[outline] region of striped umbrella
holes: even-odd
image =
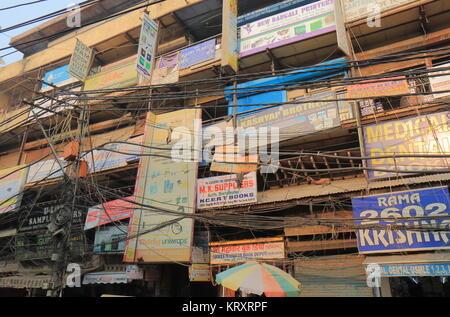
[[[299,295],[300,291],[300,283],[287,273],[274,266],[263,263],[251,262],[247,262],[247,263],[237,266],[216,275],[216,282],[224,287],[235,291],[239,289],[244,292],[259,295],[265,294],[266,297],[294,297]]]

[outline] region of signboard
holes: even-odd
[[[86,160],[88,164],[89,168],[91,172],[97,172],[110,169],[121,167],[127,165],[127,157],[129,156],[118,152],[122,152],[121,149],[123,145],[118,143],[116,144],[108,144],[102,147],[113,150],[114,151],[102,150],[95,150],[90,154],[86,155]]]
[[[174,160],[175,156],[170,156],[172,151],[162,149],[146,148],[146,153],[152,156],[142,156],[139,165],[135,191],[136,201],[140,204],[168,211],[190,214],[195,212],[195,189],[198,163],[194,162],[193,157],[185,157],[180,160]],[[146,209],[135,209],[129,225],[129,237],[123,262],[137,262],[156,263],[177,261],[182,262],[190,262],[193,233],[193,221],[190,217],[175,221],[179,216]],[[143,144],[147,146],[162,147],[171,149],[180,142],[190,142],[190,144],[201,144],[201,109],[186,109],[159,115],[148,114]],[[159,228],[162,224],[168,222],[170,224]],[[187,152],[195,155],[191,150]],[[159,229],[146,232],[155,228]]]
[[[142,25],[140,37],[139,44],[137,59],[137,72],[146,77],[151,77],[153,69],[153,62],[155,57],[156,51],[157,41],[158,27],[157,23],[150,18],[148,14],[144,13],[142,21]]]
[[[164,56],[159,57],[156,64],[156,67],[153,73],[151,83],[153,85],[160,85],[174,83],[178,82],[179,78],[179,52],[170,55]]]
[[[180,55],[179,66],[180,70],[188,68],[192,66],[215,58],[216,46],[216,39],[213,39],[206,41],[187,48],[180,51]]]
[[[132,144],[122,144],[120,147],[120,152],[129,153],[133,153],[133,155],[127,155],[126,158],[127,163],[131,162],[132,161],[138,160],[142,151],[142,147],[141,146],[143,139],[143,135],[140,136],[132,138],[127,141],[129,143],[134,143]]]
[[[58,163],[56,159],[49,159],[51,160],[40,161],[35,163],[29,167],[29,169],[26,181],[27,184],[40,181],[48,177],[47,179],[52,179],[57,178],[63,176],[63,171]],[[63,158],[59,158],[61,162],[65,165]]]
[[[69,64],[68,71],[71,75],[77,78],[81,81],[85,81],[90,71],[91,66],[93,58],[93,49],[90,48],[77,39],[75,47]]]
[[[401,170],[416,170],[419,172],[425,172],[428,170],[448,170],[450,165],[450,159],[446,158],[422,158],[418,157],[392,158],[381,158],[377,159],[378,156],[391,156],[403,154],[429,154],[450,155],[450,132],[449,111],[426,115],[416,116],[400,120],[385,121],[370,125],[363,126],[364,140],[367,155],[375,159],[368,160],[368,167],[373,168],[399,170],[398,174],[375,171],[368,171],[368,177],[375,178],[402,175]]]
[[[356,98],[367,99],[375,97],[391,96],[400,95],[406,95],[410,94],[409,86],[407,81],[404,76],[399,76],[401,77],[384,78],[382,82],[375,80],[367,81],[361,84],[351,85],[347,86],[347,98],[349,99]]]
[[[450,248],[449,218],[444,216],[449,216],[450,208],[450,199],[447,186],[434,188],[406,191],[352,198],[353,212],[357,225],[380,226],[379,229],[357,229],[358,243],[359,253],[375,253],[443,249]],[[405,230],[389,229],[390,225],[400,225],[406,227],[426,228],[428,230]]]
[[[339,49],[345,54],[351,58],[352,55],[351,43],[347,34],[345,23],[345,18],[342,6],[341,0],[334,0],[334,10],[336,22],[336,30],[338,45]]]
[[[236,74],[239,70],[238,59],[239,55],[238,38],[238,34],[237,21],[238,11],[237,0],[223,0],[222,25],[222,59],[221,64],[223,68],[229,66]]]
[[[128,280],[141,280],[144,278],[144,274],[143,269],[136,265],[127,265],[126,268],[126,276]]]
[[[322,92],[315,93],[308,97],[299,99],[302,103],[295,103],[289,104],[260,111],[247,116],[238,118],[237,126],[242,128],[279,127],[279,140],[282,141],[309,134],[319,131],[340,126],[340,121],[336,100],[336,93],[331,90]],[[255,135],[254,131],[250,130],[246,132],[251,140],[251,134]],[[320,101],[322,102],[307,102],[310,101]]]
[[[20,206],[22,195],[22,191],[24,186],[27,173],[28,169],[23,165],[15,167],[6,169],[0,171],[0,214],[3,214],[12,211]]]
[[[264,51],[268,48],[273,48],[296,42],[331,32],[336,30],[334,14],[333,0],[323,0],[300,7],[246,24],[240,28],[241,32],[240,47],[240,56],[242,57]]]
[[[52,215],[54,212],[64,207],[64,205],[53,205],[42,207],[34,207],[31,211],[27,210],[23,210],[19,216],[20,222],[23,225],[17,228],[18,233],[38,231],[40,230],[47,231],[47,226],[51,223]],[[81,224],[83,217],[84,213],[80,210],[75,210],[73,214],[73,222],[76,223]]]
[[[450,263],[425,263],[423,264],[397,264],[383,265],[379,265],[380,269],[380,277],[390,277],[413,276],[450,276]]]
[[[410,4],[416,3],[416,5],[423,4],[433,0],[425,0],[421,1],[415,0],[343,0],[343,5],[345,13],[346,22],[350,22],[365,18],[372,15],[376,12],[381,12],[381,13]],[[380,8],[376,10],[375,8]]]
[[[194,241],[192,253],[192,263],[202,264],[209,263],[209,245],[208,247],[209,239],[209,232],[207,231],[195,231],[194,234]]]
[[[87,230],[116,221],[125,219],[130,218],[133,213],[134,204],[120,199],[112,201],[106,203],[89,208],[86,219],[84,230]],[[129,197],[124,198],[128,200],[133,200],[133,196]]]
[[[252,172],[257,170],[259,161],[259,157],[257,154],[247,155],[242,155],[242,153],[239,153],[239,146],[221,146],[216,148],[212,163],[210,167],[210,171],[217,171],[234,174],[245,173]]]
[[[65,65],[63,66],[48,72],[44,75],[44,79],[43,79],[45,83],[43,83],[41,88],[41,92],[45,92],[53,89],[53,87],[46,84],[46,83],[49,83],[59,87],[62,87],[78,81],[79,80],[75,78],[69,74],[68,69],[69,69],[69,65]]]
[[[432,92],[434,92],[436,94],[433,94],[433,98],[437,99],[438,98],[444,97],[450,95],[450,82],[450,70],[445,70],[441,71],[435,72],[428,74],[431,76],[438,76],[436,77],[429,77]],[[450,67],[450,63],[445,64],[437,66],[439,68],[443,68]],[[445,93],[437,94],[435,92],[439,92],[440,91],[448,91]],[[432,68],[430,69],[434,69],[436,68]]]
[[[125,242],[127,235],[127,226],[120,226],[108,225],[110,226],[99,227],[95,234],[94,252],[101,253],[123,253],[125,249]]]
[[[189,278],[191,282],[210,282],[211,280],[210,275],[210,265],[208,264],[192,264],[189,268]]]
[[[217,243],[210,243],[210,253],[211,257],[210,264],[220,264],[242,262],[253,260],[274,259],[281,259],[285,257],[285,250],[283,238],[275,238],[273,239],[267,239],[267,241],[261,240],[262,241],[252,240],[229,242],[225,244]]]
[[[100,72],[88,78],[85,83],[84,90],[88,91],[91,90],[97,90],[118,88],[122,88],[131,86],[136,85],[138,81],[137,72],[135,66],[136,55],[131,57],[127,58],[101,68]]]
[[[76,94],[69,94],[67,95],[54,97],[58,100],[45,100],[45,98],[37,100],[34,104],[40,107],[35,107],[30,109],[30,117],[34,119],[36,118],[36,116],[40,119],[51,116],[55,115],[55,112],[60,113],[66,110],[70,110],[74,108],[74,106],[78,101]],[[72,91],[76,92],[81,90],[81,86],[76,88],[72,89]],[[76,98],[71,100],[66,100],[70,98]]]
[[[230,175],[225,175],[214,177],[198,179],[197,184],[197,209],[208,209],[212,208],[252,203],[257,202],[257,183],[256,172],[252,172],[245,175],[242,180],[240,188],[238,185],[237,175],[234,174]]]

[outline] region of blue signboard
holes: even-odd
[[[434,188],[397,192],[385,194],[353,198],[352,203],[356,225],[361,227],[356,230],[358,238],[358,246],[360,253],[371,253],[394,252],[410,250],[416,250],[445,249],[450,248],[450,220],[449,211],[450,200],[448,187],[436,187]],[[414,227],[409,230],[402,230],[404,228]]]
[[[184,69],[211,59],[215,58],[216,39],[212,39],[207,41],[206,41],[193,46],[189,47],[185,49],[180,52],[180,58],[179,65],[180,69]]]
[[[380,265],[380,271],[381,277],[388,277],[411,276],[450,276],[450,263],[427,263],[423,264],[398,264],[384,265]]]
[[[60,67],[51,71],[47,72],[44,77],[44,81],[47,83],[50,83],[55,85],[59,87],[62,86],[79,81],[70,74],[68,73],[68,69],[69,65],[65,65],[65,66]],[[47,90],[52,89],[52,87],[44,83],[43,84],[41,89],[43,90]]]

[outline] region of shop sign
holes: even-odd
[[[197,182],[197,209],[206,209],[252,203],[257,202],[257,183],[256,172],[249,172],[251,173],[245,174],[239,187],[238,176],[234,174],[200,179]]]
[[[142,135],[137,137],[132,138],[127,141],[129,143],[134,143],[132,144],[122,144],[120,148],[120,152],[127,153],[134,153],[131,155],[127,155],[126,158],[127,163],[131,162],[132,161],[138,160],[142,151],[142,145],[143,137]]]
[[[101,68],[100,72],[94,75],[89,77],[86,81],[84,90],[88,91],[93,90],[111,89],[129,87],[137,84],[138,79],[137,76],[137,72],[135,67],[136,55],[106,66]]]
[[[83,279],[83,285],[90,284],[109,284],[124,283],[128,283],[129,281],[127,277],[125,272],[99,272],[95,273],[86,273]]]
[[[450,263],[427,263],[425,264],[397,264],[383,265],[379,265],[380,269],[380,277],[391,277],[414,276],[450,276]]]
[[[336,21],[336,30],[338,45],[339,49],[345,54],[350,57],[352,56],[352,50],[351,43],[348,36],[345,24],[345,18],[341,0],[334,0],[334,9]]]
[[[92,154],[87,154],[85,157],[91,172],[96,172],[122,167],[127,165],[127,155],[117,152],[123,152],[120,150],[123,144],[117,143],[102,146],[113,151],[105,150],[96,150],[92,151]]]
[[[399,172],[394,173],[378,171],[368,171],[369,178],[378,178],[401,175],[411,175],[411,173],[403,174],[401,170],[408,170],[420,172],[425,172],[428,170],[448,170],[450,163],[450,158],[425,158],[415,157],[393,158],[376,158],[380,156],[389,156],[413,154],[424,154],[450,155],[450,130],[449,111],[426,115],[416,116],[400,120],[385,121],[363,126],[364,140],[366,152],[372,159],[368,161],[368,167],[380,169],[398,170]]]
[[[45,83],[43,83],[41,88],[41,92],[45,92],[53,89],[53,87],[46,84],[47,83],[49,83],[54,85],[58,87],[62,87],[78,81],[79,80],[71,76],[68,71],[69,65],[65,65],[63,66],[48,72],[44,74],[44,79],[43,79]]]
[[[26,177],[28,170],[25,165],[21,165],[16,167],[5,169],[0,171],[0,214],[3,214],[7,212],[11,211],[20,206],[21,201],[22,197],[22,193],[25,182]]]
[[[84,230],[87,230],[116,221],[125,219],[130,218],[133,213],[135,207],[133,203],[119,199],[112,201],[106,203],[89,208],[88,213],[86,219]],[[127,200],[133,200],[133,196],[124,198]]]
[[[237,26],[238,6],[237,0],[223,0],[222,25],[222,59],[221,63],[222,67],[230,67],[236,74],[239,70],[238,61],[239,54],[238,39],[238,30]]]
[[[22,225],[17,229],[19,233],[26,232],[30,232],[35,231],[42,230],[46,231],[48,225],[51,221],[53,213],[58,210],[64,208],[64,205],[52,205],[44,207],[37,207],[33,208],[30,212],[27,210],[23,210],[19,218]],[[73,219],[75,223],[81,224],[82,218],[84,213],[80,210],[75,210],[73,214]]]
[[[137,59],[137,65],[136,65],[138,73],[139,73],[145,77],[151,77],[153,69],[153,64],[155,57],[157,42],[158,24],[150,18],[148,14],[144,13],[142,22]]]
[[[435,77],[429,77],[432,92],[434,93],[433,96],[435,99],[443,97],[450,95],[450,70],[442,70],[444,71],[432,72],[434,73],[429,73],[430,76],[437,76]],[[450,63],[446,64],[437,66],[434,68],[430,68],[433,70],[437,67],[440,68],[450,68]],[[448,91],[444,93],[435,93],[441,91]]]
[[[259,156],[256,154],[248,155],[244,155],[239,152],[239,146],[217,146],[215,152],[210,168],[210,171],[216,171],[235,174],[252,172],[257,170],[259,161]]]
[[[68,71],[71,75],[77,78],[81,81],[85,81],[90,71],[94,53],[92,49],[77,39],[75,47],[69,64]]]
[[[127,265],[126,268],[126,276],[128,280],[141,280],[144,278],[144,274],[143,269],[136,265]]]
[[[367,99],[375,97],[391,96],[402,95],[406,95],[410,94],[409,86],[404,75],[399,77],[395,77],[382,79],[384,81],[375,80],[367,81],[361,84],[351,85],[347,86],[347,99],[354,99],[358,98],[363,99]]]
[[[450,248],[450,223],[448,219],[450,202],[448,187],[437,187],[427,189],[396,192],[385,194],[360,197],[352,199],[353,211],[357,226],[372,226],[381,228],[362,228],[357,230],[359,253],[375,253],[443,249]],[[414,230],[392,229],[392,226],[401,226],[405,228],[421,228],[427,230]]]
[[[211,281],[210,274],[210,265],[208,264],[193,264],[189,266],[189,278],[191,282],[209,282]]]
[[[279,127],[279,140],[282,141],[340,126],[340,121],[336,99],[336,93],[331,90],[312,94],[309,97],[297,99],[301,104],[294,101],[290,104],[259,111],[251,115],[238,118],[238,127],[245,129],[244,133],[251,140],[255,132],[247,128],[275,127]],[[309,101],[321,101],[319,102],[307,102]]]
[[[422,4],[432,1],[433,0],[424,0],[420,1],[416,0],[342,0],[346,18],[346,22],[350,22],[369,17],[373,16],[376,11],[381,13],[413,3]]]
[[[47,180],[57,178],[63,176],[63,171],[55,158],[48,160],[37,162],[30,166],[26,181],[27,184],[40,181],[48,177]],[[66,165],[62,157],[58,159],[62,162],[63,166]]]
[[[55,115],[55,112],[60,113],[66,110],[70,110],[74,108],[74,105],[78,102],[77,95],[73,94],[69,94],[71,95],[67,95],[55,97],[56,100],[48,100],[44,101],[45,98],[37,100],[34,104],[40,108],[36,107],[30,109],[30,115],[29,113],[30,118],[35,119],[36,117],[40,119],[51,116]],[[75,92],[81,90],[81,87],[79,87],[71,90]],[[66,100],[69,98],[74,98],[71,100]]]
[[[181,69],[185,69],[197,64],[210,60],[215,58],[216,46],[216,39],[212,39],[207,41],[206,41],[187,48],[180,51],[180,60],[179,64]]]
[[[99,227],[95,234],[94,252],[101,253],[123,253],[125,249],[125,242],[127,234],[127,226],[118,226],[110,225],[103,227]]]
[[[192,214],[195,210],[195,195],[198,163],[186,157],[176,161],[166,149],[146,148],[146,153],[151,155],[141,157],[139,166],[135,192],[136,201],[140,204],[158,209],[184,214]],[[176,221],[182,215],[177,215],[144,209],[136,208],[129,225],[129,236],[123,262],[135,262],[139,259],[145,263],[156,263],[176,261],[183,262],[190,262],[193,233],[193,218],[186,217]],[[165,148],[173,149],[180,140],[171,132],[178,131],[184,135],[183,141],[192,144],[201,144],[200,133],[198,125],[201,120],[201,109],[187,109],[158,115],[149,112],[144,137],[143,145],[153,147],[160,147],[163,143]],[[173,222],[169,224],[151,232],[141,233],[158,227],[167,222]],[[186,130],[192,133],[181,132]]]
[[[268,48],[278,47],[331,32],[336,30],[333,0],[323,0],[300,7],[246,24],[240,28],[241,37],[240,42],[240,56],[242,57],[264,51]]]
[[[209,232],[207,231],[195,231],[194,234],[194,241],[192,253],[192,263],[199,264],[204,264],[209,263],[209,245],[208,247],[209,239]]]
[[[153,73],[151,83],[153,85],[160,85],[174,83],[178,82],[179,78],[179,52],[170,55],[164,56],[159,57],[156,64],[156,67]]]
[[[283,238],[275,238],[273,239],[249,240],[241,241],[234,241],[223,244],[219,243],[210,243],[210,253],[211,257],[210,262],[212,264],[220,264],[242,262],[253,260],[274,259],[281,259],[285,257],[285,248]]]

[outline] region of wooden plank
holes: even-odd
[[[301,242],[293,241],[287,241],[287,252],[301,252],[321,250],[342,249],[357,248],[357,239],[347,239],[345,240],[330,240],[308,241],[299,241]]]

